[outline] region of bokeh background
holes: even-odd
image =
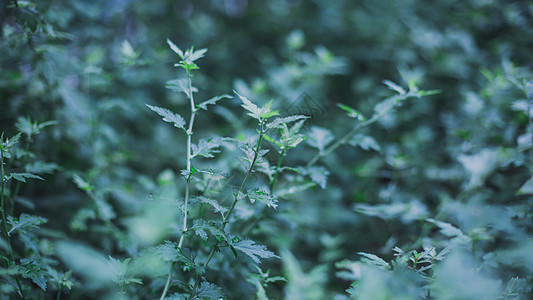
[[[271,283],[266,290],[271,299],[497,299],[529,299],[531,295],[532,206],[530,105],[532,94],[533,5],[528,1],[468,0],[377,0],[306,0],[132,1],[128,0],[20,1],[16,10],[11,0],[1,2],[0,81],[0,130],[13,137],[23,117],[39,122],[58,121],[31,139],[33,157],[13,163],[14,170],[27,169],[30,162],[48,163],[48,168],[40,169],[44,182],[33,180],[22,186],[14,212],[43,216],[49,221],[36,233],[35,250],[19,244],[21,257],[50,257],[55,267],[73,271],[74,284],[66,299],[98,298],[113,294],[117,285],[83,261],[132,258],[134,271],[144,284],[125,284],[126,299],[156,299],[160,294],[169,264],[141,261],[143,251],[177,235],[166,227],[178,218],[156,201],[181,197],[185,184],[178,172],[185,167],[185,136],[153,114],[144,104],[167,107],[188,117],[186,96],[164,88],[167,81],[183,75],[172,65],[179,60],[166,43],[167,37],[182,48],[209,48],[193,78],[199,100],[236,91],[261,105],[272,99],[280,114],[313,112],[302,133],[313,135],[313,128],[324,128],[336,141],[358,124],[336,105],[345,103],[370,117],[376,104],[395,93],[381,82],[390,80],[407,90],[409,83],[425,90],[441,90],[436,95],[410,100],[361,132],[360,140],[341,147],[317,163],[328,181],[304,179],[289,172],[280,177],[279,189],[302,188],[298,193],[280,196],[278,211],[265,211],[244,205],[236,217],[245,220],[248,213],[266,215],[246,234],[282,257],[262,262],[261,269],[288,280]],[[253,136],[256,130],[236,99],[226,100],[198,117],[194,138]],[[221,256],[208,271],[208,279],[223,289],[227,299],[254,299],[258,293],[250,277],[251,260],[232,258],[230,251]],[[373,253],[388,262],[397,258],[392,248],[398,247],[410,255],[434,248],[437,253],[448,248],[454,251],[424,264],[437,266],[422,271],[408,259],[404,268],[377,266],[364,261],[358,252]],[[199,166],[224,170],[236,180],[243,175],[235,161],[240,154],[236,148],[226,147],[215,159],[198,161]],[[317,152],[304,143],[288,154],[283,163],[290,167],[304,166]],[[51,282],[47,292],[35,292],[42,299],[54,298],[57,288]],[[273,145],[267,157],[274,165],[280,155]],[[205,256],[205,246],[199,241],[190,248]],[[263,185],[265,177],[257,173],[250,184]],[[220,188],[230,188],[234,182],[223,181]],[[346,292],[354,281],[359,283]]]

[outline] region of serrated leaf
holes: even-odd
[[[368,262],[384,269],[390,269],[390,265],[384,260],[377,256],[373,254],[362,252],[360,252],[356,253],[366,258],[367,263]]]
[[[178,54],[181,59],[185,58],[184,57],[183,51],[178,47],[169,39],[167,37],[167,43],[171,49],[173,51],[177,54]]]
[[[175,127],[185,130],[185,120],[178,114],[176,114],[167,109],[155,106],[153,106],[146,104],[146,106],[156,113],[162,117],[163,117],[163,121],[170,122],[168,123],[173,123]]]
[[[255,203],[256,201],[264,204],[269,207],[276,209],[278,200],[273,197],[273,195],[269,194],[266,192],[257,188],[255,188],[255,189],[247,191],[246,195],[250,201],[251,203]]]
[[[195,263],[195,259],[192,253],[189,249],[185,248],[179,248],[177,243],[169,241],[165,241],[165,243],[161,245],[157,246],[157,250],[162,259],[169,262],[178,262],[180,266],[183,271],[190,271],[195,270],[200,273],[203,268]]]
[[[191,96],[191,94],[189,90],[188,81],[187,79],[175,79],[167,81],[165,87],[175,92],[183,92],[189,99]],[[198,91],[197,87],[191,86],[191,92],[194,93],[198,92]]]
[[[229,99],[233,98],[232,96],[225,94],[223,95],[214,97],[199,104],[196,106],[204,110],[207,110],[207,105],[215,105],[218,101],[223,99],[225,98],[229,98]]]
[[[22,270],[22,277],[30,279],[44,291],[46,291],[47,285],[47,280],[46,275],[48,274],[46,266],[41,262],[34,259],[28,258],[24,258],[20,260],[20,264],[19,266]]]
[[[356,134],[347,142],[351,145],[355,147],[357,146],[361,148],[362,149],[367,151],[371,149],[377,151],[381,151],[381,147],[380,146],[373,137],[364,135],[362,134]]]
[[[325,189],[327,182],[327,177],[328,177],[330,173],[326,168],[319,166],[314,166],[307,168],[304,172],[304,173],[309,175],[312,181],[316,183],[323,189]]]
[[[261,110],[258,106],[251,102],[250,100],[243,96],[235,92],[239,97],[243,103],[244,104],[241,104],[242,107],[249,112],[248,115],[256,119],[260,120],[262,111]]]
[[[192,151],[191,158],[193,158],[197,156],[202,156],[208,158],[212,158],[214,157],[213,153],[218,153],[221,151],[217,149],[221,144],[221,139],[217,138],[213,138],[209,139],[200,139],[198,144],[193,144],[191,145]]]
[[[470,237],[466,236],[460,229],[448,223],[429,218],[430,219],[426,219],[426,221],[435,225],[439,228],[441,233],[449,237],[456,237],[459,241],[463,243],[467,243],[471,241]]]
[[[18,217],[20,218],[15,218],[11,216],[7,216],[7,222],[11,227],[8,232],[8,235],[11,235],[14,231],[18,230],[19,231],[24,232],[29,229],[38,229],[40,225],[41,225],[47,222],[46,218],[38,216],[34,216],[23,213]]]
[[[273,121],[267,124],[267,128],[275,128],[282,129],[284,128],[283,124],[287,124],[304,119],[308,119],[309,118],[308,116],[300,115],[292,115],[294,116],[283,117],[279,117],[277,118]]]
[[[260,264],[260,258],[266,259],[274,257],[275,258],[280,258],[272,252],[268,250],[264,245],[255,244],[255,242],[251,240],[242,240],[232,244],[235,249],[242,252],[248,256],[256,263]]]
[[[10,178],[12,178],[18,181],[22,182],[26,182],[26,179],[35,179],[44,180],[43,178],[35,174],[29,173],[9,173],[11,174],[7,177]]]
[[[197,196],[196,199],[197,199],[202,203],[207,204],[213,207],[214,211],[217,213],[221,213],[222,216],[228,209],[220,205],[217,200],[207,198],[203,196]]]
[[[2,141],[2,148],[6,151],[11,147],[18,143],[22,134],[22,132],[20,132],[16,134],[16,135],[9,139],[7,138],[4,140],[2,137],[1,143]],[[3,132],[2,135],[3,136]]]
[[[215,237],[220,240],[224,240],[228,243],[228,238],[224,231],[223,231],[213,222],[209,222],[203,219],[195,219],[193,222],[193,226],[189,229],[192,230],[199,236],[204,240],[207,240],[208,237],[207,232],[211,233]]]
[[[224,297],[220,288],[213,284],[205,281],[203,281],[200,285],[200,287],[197,292],[196,295],[191,299],[206,300],[216,300],[223,299]]]
[[[330,130],[321,127],[313,126],[307,135],[307,143],[313,147],[317,148],[320,152],[324,152],[325,148],[334,138]]]
[[[390,89],[395,91],[401,95],[407,94],[406,93],[405,89],[404,89],[395,83],[391,81],[387,80],[384,80],[383,83]]]

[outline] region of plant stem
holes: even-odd
[[[183,229],[178,244],[178,248],[181,249],[183,245],[185,235],[188,229],[187,227],[188,215],[188,207],[190,194],[191,172],[191,161],[192,157],[191,152],[192,139],[194,122],[197,111],[194,100],[192,89],[191,77],[190,70],[187,70],[188,87],[191,110],[191,114],[189,124],[187,131],[187,170],[187,180],[185,192],[184,207]],[[166,283],[162,294],[159,300],[163,300],[165,298],[171,283],[172,276],[175,265],[175,262],[172,262],[169,271]]]
[[[10,197],[10,201],[9,214],[13,216],[15,205],[16,199],[22,183],[23,182],[17,181],[15,188],[11,196]],[[30,142],[31,137],[28,137],[25,149],[25,154],[27,154],[29,150]],[[24,156],[21,163],[23,169],[26,161],[26,155],[24,155]]]
[[[384,115],[396,107],[398,105],[392,105],[385,110],[375,114],[369,119],[360,123],[340,139],[330,146],[325,149],[325,150],[318,153],[306,164],[306,168],[313,166],[319,160],[323,157],[334,151],[341,146],[349,141],[350,137],[351,138],[362,129],[374,123],[380,119]],[[411,97],[419,97],[415,92],[410,92],[403,95],[395,96],[397,103]]]
[[[9,254],[11,262],[15,263],[14,255],[10,237],[8,230],[7,225],[5,210],[5,195],[4,197],[5,190],[5,186],[4,155],[4,151],[3,147],[0,151],[0,173],[1,177],[0,190],[0,209],[2,217],[3,229],[8,245],[9,249]],[[19,279],[15,275],[15,280],[19,289],[20,294],[22,299],[26,299],[23,292]],[[9,261],[7,268],[11,267]]]
[[[271,183],[270,184],[270,192],[273,196],[274,192],[274,188],[278,178],[279,172],[280,174],[279,170],[280,170],[284,155],[285,155],[286,151],[286,150],[284,147],[281,152],[280,157],[277,164],[275,174],[273,179]]]
[[[238,201],[240,195],[244,189],[246,183],[249,177],[253,170],[258,158],[261,144],[263,139],[264,133],[264,120],[260,120],[260,134],[258,140],[257,145],[254,151],[254,157],[237,193],[234,196],[234,200],[230,208],[224,217],[223,216],[222,230],[224,233],[225,228],[228,223],[232,213]],[[207,267],[215,253],[218,246],[218,241],[212,248],[204,265],[204,269]],[[201,275],[197,275],[195,282],[188,300],[191,300],[195,294],[201,279]]]

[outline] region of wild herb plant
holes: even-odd
[[[3,280],[1,285],[0,296],[12,298],[33,299],[50,289],[49,283],[52,283],[52,290],[56,290],[57,295],[56,299],[60,299],[63,288],[71,289],[74,283],[70,280],[71,272],[61,273],[58,269],[58,263],[53,256],[55,255],[54,251],[46,248],[47,238],[40,230],[42,225],[47,222],[46,218],[28,213],[26,212],[35,210],[35,205],[30,199],[22,199],[18,197],[22,185],[29,180],[44,180],[41,176],[52,173],[58,168],[57,164],[42,161],[37,159],[35,154],[29,150],[34,137],[40,133],[44,128],[56,124],[55,120],[41,123],[22,117],[17,120],[16,126],[18,133],[10,138],[6,137],[3,131],[0,137],[0,168],[1,172],[0,203],[0,211],[2,219],[1,257],[4,267],[0,274]],[[40,290],[40,294],[29,281],[33,282]]]
[[[256,264],[260,264],[260,259],[274,258],[278,257],[264,246],[242,236],[231,224],[235,223],[234,214],[237,204],[247,199],[252,203],[258,203],[275,209],[277,200],[271,194],[281,172],[283,172],[282,161],[286,152],[301,143],[305,138],[298,132],[307,116],[298,115],[278,118],[279,112],[273,109],[274,100],[259,107],[243,95],[238,95],[247,114],[257,122],[257,136],[245,139],[215,137],[208,139],[200,139],[197,143],[193,143],[193,132],[195,117],[200,110],[207,110],[208,105],[215,105],[219,100],[232,97],[228,95],[218,96],[196,105],[193,94],[198,90],[192,84],[192,71],[200,68],[194,63],[205,55],[206,49],[196,50],[192,47],[184,52],[168,39],[169,47],[182,59],[174,65],[185,70],[186,78],[169,81],[167,87],[185,94],[190,102],[190,114],[188,125],[182,116],[164,108],[148,105],[148,107],[162,117],[167,122],[184,131],[187,137],[186,148],[186,168],[181,173],[185,180],[185,189],[183,201],[178,201],[182,218],[181,234],[178,241],[168,241],[158,247],[164,258],[171,262],[169,273],[160,299],[164,299],[168,293],[177,266],[183,271],[193,271],[194,279],[192,284],[185,278],[182,283],[182,290],[174,297],[186,297],[192,299],[211,293],[209,298],[215,299],[222,295],[217,287],[206,280],[206,273],[215,254],[228,247],[236,258],[241,251]],[[194,159],[200,157],[213,158],[215,153],[220,152],[219,148],[223,142],[232,143],[243,152],[244,174],[238,188],[232,191],[232,200],[228,208],[221,199],[208,198],[208,182],[203,195],[191,196],[194,191],[191,184],[194,176],[205,174],[212,176],[216,172],[208,169],[203,169],[194,166]],[[271,141],[277,145],[281,152],[279,160],[274,168],[270,166],[263,156],[269,151],[262,148],[263,140]],[[259,167],[262,172],[267,174],[270,191],[255,187],[250,188],[247,184]],[[190,215],[191,199],[194,199],[197,205],[211,205],[219,218],[206,219],[201,210],[198,210],[198,215]],[[206,257],[202,257],[199,250],[183,246],[194,237],[193,232],[203,239],[210,249]],[[266,284],[265,277],[262,281],[254,281],[258,289],[264,294],[263,287],[257,283]]]

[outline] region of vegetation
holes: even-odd
[[[112,1],[1,1],[0,6],[0,66],[0,199],[0,299],[336,299],[531,299],[533,295],[532,259],[533,131],[533,79],[529,54],[533,41],[524,38],[533,34],[533,6],[523,1],[489,1],[479,0],[422,2],[418,0],[338,1]]]

